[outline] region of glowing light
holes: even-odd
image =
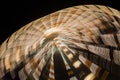
[[[66,48],[63,49],[64,52],[68,52],[68,49]]]
[[[69,59],[72,59],[73,57],[72,53],[71,55],[70,53],[68,56]]]
[[[84,80],[93,80],[95,77],[95,75],[91,73],[87,76],[86,76]]]
[[[75,61],[77,62],[74,62],[73,66],[76,68],[78,68],[80,66],[81,62],[79,61]]]

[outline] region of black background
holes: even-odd
[[[1,7],[0,12],[0,44],[8,37],[14,32],[19,29],[23,26],[30,22],[39,18],[46,15],[51,13],[65,8],[79,5],[90,4],[96,4],[108,6],[116,9],[120,10],[120,5],[119,7],[120,3],[119,0],[22,0],[24,1],[20,0],[10,0],[6,1],[4,0],[4,2],[0,2],[0,9]]]

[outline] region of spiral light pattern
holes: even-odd
[[[0,80],[120,80],[120,25],[120,13],[119,11],[109,7],[100,5],[81,5],[79,6],[75,6],[61,10],[58,11],[41,18],[31,22],[12,34],[11,36],[4,41],[0,47]]]

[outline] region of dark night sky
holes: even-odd
[[[65,8],[79,5],[88,4],[96,4],[109,6],[116,9],[120,10],[120,5],[119,7],[120,3],[119,0],[27,0],[29,1],[25,0],[15,0],[17,1],[13,0],[11,3],[11,0],[9,0],[9,2],[4,0],[4,2],[0,2],[0,5],[2,5],[0,10],[1,10],[0,13],[1,14],[0,17],[1,21],[0,22],[0,44],[9,36],[14,32],[20,28],[28,23],[41,17],[51,13]]]

